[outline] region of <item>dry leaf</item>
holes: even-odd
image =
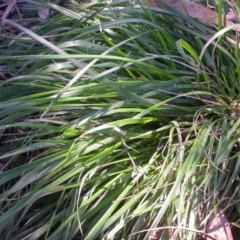
[[[185,0],[164,0],[164,4],[161,4],[161,2],[157,0],[150,0],[149,2],[150,6],[152,6],[166,9],[165,4],[168,5],[182,13],[195,19],[203,23],[212,26],[217,25],[218,15],[215,11],[208,9],[208,8],[194,2],[189,1]]]
[[[47,18],[49,15],[49,8],[44,8],[38,5],[36,5],[36,6],[38,10],[38,16],[42,19],[47,19]]]
[[[42,19],[47,19],[47,18],[49,15],[49,9],[47,8],[41,8],[43,9],[39,9],[38,12],[38,16]]]
[[[169,6],[177,10],[183,14],[191,17],[203,23],[213,27],[217,25],[218,21],[218,14],[214,11],[197,3],[186,0],[162,0],[163,2],[159,0],[149,0],[149,6],[165,9]],[[236,15],[235,18],[234,18],[230,12],[230,14],[225,17],[227,17],[226,26],[229,26],[233,24],[229,19],[235,19],[236,19]],[[237,42],[231,38],[227,37],[227,41],[230,45],[235,46],[236,46]],[[240,28],[235,28],[232,30],[239,31],[240,31]],[[223,16],[223,23],[225,22]],[[240,49],[240,45],[239,43],[239,47]]]
[[[49,14],[49,8],[45,8],[39,5],[35,4],[36,7],[38,11],[38,16],[42,19],[44,20],[48,18]],[[48,2],[49,2],[49,0],[45,0]]]
[[[219,209],[218,209],[216,214],[214,213],[211,215],[207,225],[206,232],[211,238],[207,238],[207,240],[211,240],[213,238],[216,240],[233,240],[232,232],[231,231],[230,224],[227,219],[224,213]]]

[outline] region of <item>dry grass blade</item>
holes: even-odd
[[[2,18],[2,20],[7,18],[10,12],[16,3],[16,0],[12,0],[8,2],[8,5],[2,16],[1,20]]]

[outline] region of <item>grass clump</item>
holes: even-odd
[[[239,133],[238,104],[239,92],[238,49],[233,49],[223,40],[218,44],[211,44],[202,51],[204,45],[215,32],[188,18],[183,19],[168,11],[130,4],[126,0],[119,3],[94,3],[66,8],[48,3],[48,6],[60,12],[39,23],[36,29],[28,29],[11,20],[5,20],[1,28],[5,31],[0,59],[3,71],[0,100],[1,161],[4,167],[0,180],[1,198],[0,234],[3,239],[149,239],[152,233],[149,229],[173,226],[175,230],[167,230],[160,233],[159,239],[196,239],[197,232],[205,228],[208,217],[218,206],[230,213],[235,209],[235,214],[230,214],[230,221],[237,224],[239,217],[238,191],[239,147]],[[8,35],[9,25],[22,33],[13,38]]]

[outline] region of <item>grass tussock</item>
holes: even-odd
[[[160,232],[159,239],[196,239],[196,232],[204,228],[211,213],[219,207],[227,212],[230,223],[238,224],[240,214],[238,177],[240,164],[239,147],[239,50],[228,45],[223,35],[220,41],[204,46],[215,33],[215,29],[210,29],[189,18],[156,8],[121,1],[106,4],[101,2],[62,7],[48,3],[48,7],[55,11],[47,21],[38,21],[34,28],[26,28],[18,21],[4,20],[1,27],[3,32],[0,61],[1,66],[0,123],[1,153],[0,160],[3,167],[0,177],[1,204],[0,225],[1,239],[9,240],[26,239],[149,239],[152,233],[149,229],[172,226],[176,228]],[[18,34],[12,37],[8,29],[14,29]]]

